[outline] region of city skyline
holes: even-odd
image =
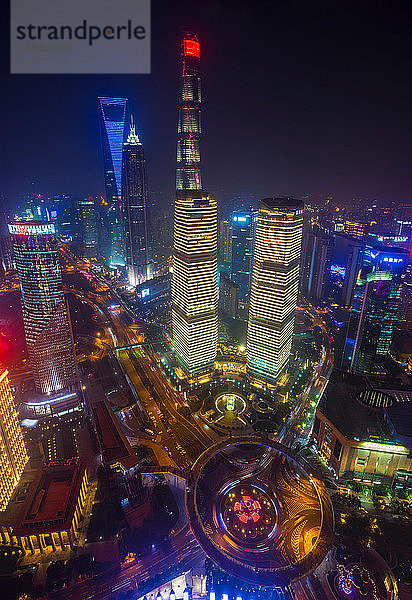
[[[49,106],[47,165],[50,185],[75,179],[80,191],[86,179],[75,175],[77,159],[87,173],[88,192],[46,191],[41,172],[22,200],[0,210],[0,563],[6,600],[59,597],[63,600],[282,600],[405,600],[412,578],[412,201],[400,194],[409,150],[400,137],[387,144],[402,119],[386,107],[389,77],[376,89],[373,78],[401,73],[407,61],[390,69],[404,42],[396,18],[384,24],[385,2],[368,12],[369,0],[359,7],[289,2],[277,5],[266,0],[252,7],[240,0],[166,3],[153,3],[152,75],[108,77],[89,108],[88,97],[103,80],[99,77],[70,77],[69,113],[63,100],[57,105],[66,120],[59,130],[66,158],[63,175],[51,132],[56,116],[53,103]],[[390,201],[344,195],[358,180],[369,192],[390,190]],[[30,94],[27,145],[41,116],[40,99]],[[26,167],[26,143],[13,150],[12,139],[5,139],[13,160]],[[44,151],[41,135],[29,160],[43,167]],[[73,162],[68,159],[80,124],[83,136]],[[389,98],[407,99],[405,85]],[[10,168],[14,188],[25,184]],[[325,188],[340,182],[342,196]],[[56,96],[66,88],[55,78]],[[20,77],[9,83],[13,93]],[[96,153],[99,175],[93,170]]]
[[[173,12],[161,1],[153,5],[153,75],[136,77],[76,77],[76,89],[71,84],[73,78],[39,76],[36,106],[39,118],[35,121],[16,118],[28,113],[29,105],[22,91],[22,83],[32,79],[16,75],[8,77],[8,92],[2,97],[3,113],[10,116],[5,125],[5,138],[10,141],[1,150],[7,153],[1,164],[10,164],[2,189],[10,206],[29,189],[32,181],[46,191],[88,195],[104,191],[99,156],[99,134],[94,100],[101,95],[128,97],[136,119],[137,129],[145,143],[151,186],[164,207],[172,201],[174,184],[172,173],[175,151],[175,115],[172,109],[177,95],[176,68],[173,51],[165,53],[163,47],[178,49],[180,31],[188,22],[196,29],[203,45],[207,71],[208,107],[203,116],[208,132],[203,141],[204,165],[210,175],[210,186],[222,199],[241,193],[265,197],[268,193],[323,196],[334,194],[339,201],[363,196],[387,202],[406,200],[411,184],[407,166],[410,161],[410,141],[405,136],[409,119],[408,61],[406,27],[402,9],[388,20],[389,5],[367,3],[356,12],[354,5],[343,8],[330,7],[324,15],[318,7],[291,6],[275,7],[266,3],[249,17],[244,2],[236,6],[230,2],[223,7],[214,2],[202,3],[202,9],[185,2],[178,3]],[[267,31],[276,23],[273,53],[280,59],[273,64],[273,78],[265,77],[263,69],[269,52]],[[15,144],[22,138],[38,145],[36,156],[20,150],[18,163],[13,159]],[[59,112],[51,110],[47,101],[49,85],[58,99]],[[249,153],[240,151],[244,143],[253,145],[255,158],[251,170]],[[41,124],[47,121],[59,135],[46,141],[47,131]],[[65,117],[75,107],[76,122],[69,125]],[[294,31],[294,46],[287,45],[287,36]],[[375,19],[365,21],[370,9]],[[229,109],[236,96],[236,110]],[[3,52],[4,70],[8,52]],[[240,70],[237,64],[250,65]],[[244,41],[247,31],[250,41]]]

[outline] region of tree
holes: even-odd
[[[361,483],[356,481],[349,482],[347,487],[351,489],[354,493],[359,493],[362,491],[362,487]]]

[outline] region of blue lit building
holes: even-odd
[[[99,104],[100,127],[104,172],[108,219],[108,232],[110,243],[110,249],[106,257],[111,267],[125,267],[125,256],[122,229],[121,198],[122,174],[122,160],[127,104],[127,98],[98,98]]]
[[[257,216],[257,212],[233,211],[231,218],[232,238],[231,251],[231,278],[239,287],[239,303],[245,305],[248,303],[251,285],[251,277],[253,261],[253,255],[254,239]]]
[[[384,374],[383,360],[388,356],[394,325],[398,317],[402,287],[406,271],[408,255],[407,251],[402,249],[389,247],[375,247],[367,246],[364,252],[362,268],[357,282],[352,306],[344,355],[344,367],[351,372],[363,374]]]

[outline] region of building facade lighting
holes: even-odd
[[[22,473],[28,460],[28,456],[26,450],[8,378],[8,371],[0,369],[0,510],[4,511],[20,478]]]
[[[37,390],[42,393],[50,394],[76,384],[78,380],[74,346],[68,310],[64,296],[61,270],[55,236],[49,226],[50,224],[36,223],[32,225],[23,222],[9,224],[14,255],[22,293],[22,308],[27,350]],[[18,233],[24,230],[24,234]]]
[[[255,245],[247,339],[247,365],[249,374],[260,381],[275,382],[287,365],[291,349],[298,293],[302,230],[303,226],[303,203],[299,200],[288,198],[269,198],[261,201],[259,206]]]

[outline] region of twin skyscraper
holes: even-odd
[[[217,245],[217,201],[203,188],[200,156],[201,110],[200,45],[195,34],[185,33],[181,46],[181,67],[179,101],[173,267],[172,290],[172,326],[174,347],[181,365],[189,377],[200,377],[212,368],[217,352],[218,330]],[[291,198],[267,198],[260,203],[256,230],[247,344],[249,377],[264,384],[274,383],[286,367],[291,349],[299,282],[299,269],[303,220],[303,203]]]

